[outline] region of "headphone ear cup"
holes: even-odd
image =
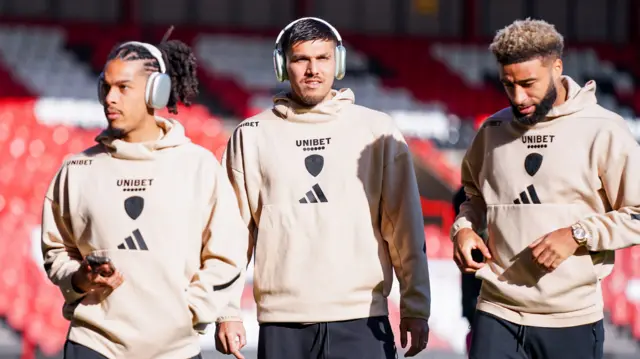
[[[98,78],[97,84],[98,88],[97,89],[98,100],[101,105],[104,105],[106,93],[105,95],[104,90],[104,83],[103,78],[104,74],[102,73],[101,73]]]
[[[346,49],[343,45],[338,45],[335,50],[336,56],[336,71],[335,75],[336,79],[340,80],[343,79],[346,73]]]
[[[275,49],[273,53],[274,69],[276,75],[277,81],[281,82],[285,81],[288,77],[286,72],[286,68],[285,59],[281,51],[277,49]]]
[[[171,79],[168,75],[154,71],[150,76],[147,82],[145,97],[147,101],[147,106],[159,110],[164,108],[167,104],[170,96],[171,88]]]

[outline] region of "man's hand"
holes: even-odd
[[[419,318],[401,318],[400,328],[401,344],[402,348],[405,348],[407,344],[407,333],[411,333],[411,345],[409,349],[405,354],[405,357],[412,357],[416,355],[426,348],[429,337],[429,328],[427,320]]]
[[[544,269],[550,272],[554,271],[561,263],[576,252],[579,247],[578,243],[573,237],[571,227],[566,227],[554,231],[538,239],[528,246],[532,251],[534,262]]]
[[[82,293],[86,293],[96,290],[105,290],[110,293],[122,284],[124,280],[123,276],[119,271],[115,269],[111,263],[103,264],[96,268],[92,268],[86,259],[81,262],[80,268],[72,275],[72,284],[74,288]]]
[[[227,354],[233,354],[238,359],[244,359],[244,357],[240,351],[246,344],[246,333],[242,321],[230,321],[216,324],[216,332],[215,334],[216,348],[220,353]]]
[[[481,237],[480,237],[471,229],[465,228],[458,231],[454,238],[454,260],[461,272],[468,274],[475,273],[478,269],[482,268],[485,264],[474,260],[472,256],[472,251],[475,249],[479,249],[486,259],[490,259],[491,255],[488,248],[485,244]]]

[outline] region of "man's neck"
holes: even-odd
[[[126,134],[123,139],[126,142],[134,143],[143,142],[152,142],[158,140],[163,131],[156,123],[155,117],[151,116],[150,118],[145,119],[143,126]]]

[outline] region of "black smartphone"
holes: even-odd
[[[103,276],[108,276],[112,275],[114,271],[114,267],[111,261],[108,257],[92,255],[87,255],[86,259],[89,264],[94,272],[98,271],[100,269],[100,272],[96,272]],[[109,270],[105,272],[105,270],[99,268],[105,264],[109,264]]]
[[[481,263],[485,262],[485,259],[481,251],[477,249],[473,249],[471,255],[472,253],[472,259],[476,262]]]

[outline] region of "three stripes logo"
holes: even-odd
[[[315,184],[310,191],[307,192],[298,202],[305,204],[312,203],[327,203],[328,201],[324,193],[319,184]],[[320,155],[314,154],[305,158],[305,168],[307,169],[308,173],[315,177],[319,175],[323,168],[324,164],[324,158]]]
[[[328,201],[322,190],[318,184],[315,184],[312,188],[312,190],[308,191],[305,195],[305,197],[303,197],[298,201],[301,203],[317,203],[319,202],[324,203],[328,202]]]
[[[120,244],[117,248],[119,249],[140,250],[148,250],[146,243],[139,230],[137,229],[133,231],[132,236],[126,237],[124,242]],[[135,238],[135,244],[133,238]],[[137,247],[136,245],[137,242]]]
[[[125,238],[124,242],[117,246],[118,249],[141,250],[148,250],[147,245],[139,229],[135,229],[132,233],[132,235]],[[129,217],[133,220],[135,220],[141,215],[144,208],[144,198],[137,196],[133,196],[128,198],[124,201],[124,205],[125,211]]]
[[[534,185],[531,185],[527,187],[526,191],[522,191],[519,195],[519,198],[516,198],[513,202],[516,204],[539,204],[541,203],[536,191]],[[528,197],[527,195],[528,192]]]

